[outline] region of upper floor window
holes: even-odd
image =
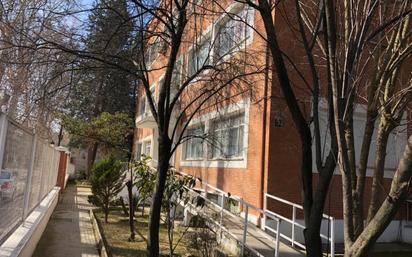
[[[149,103],[145,93],[139,99],[139,115],[143,116],[144,115],[149,114],[151,113]],[[155,87],[153,86],[150,90],[154,104],[156,107],[156,102],[157,100],[155,92]]]
[[[146,54],[146,65],[151,65],[157,57],[159,53],[160,53],[166,50],[166,43],[159,37],[157,37],[155,41],[152,43],[148,45],[148,48]]]
[[[208,39],[204,40],[199,44],[194,45],[190,53],[189,52],[188,69],[188,76],[191,76],[201,69],[203,66],[208,64],[210,60],[210,40]]]
[[[148,141],[144,141],[142,147],[142,152],[141,150],[142,154],[143,154],[147,156],[150,156],[151,154],[151,140],[146,140]]]
[[[147,96],[143,95],[139,98],[139,115],[144,115],[144,114],[146,111],[146,97]]]
[[[180,58],[176,61],[172,77],[172,82],[171,84],[173,89],[175,89],[179,88],[181,83],[182,83],[182,76],[183,62],[183,58]]]
[[[247,38],[251,35],[251,28],[246,25],[249,22],[251,10],[245,6],[240,12],[234,15],[228,15],[221,20],[217,25],[216,44],[216,53],[218,57],[222,57],[230,53],[236,47],[240,46],[240,44],[244,43]]]
[[[135,155],[135,159],[138,160],[141,158],[142,152],[142,143],[137,143],[136,148]]]
[[[194,160],[192,159],[198,160],[203,159],[204,154],[203,149],[203,145],[204,139],[203,141],[204,131],[204,126],[203,124],[195,127],[188,128],[186,133],[187,139],[184,144],[184,159],[187,160]]]
[[[216,159],[227,158],[239,158],[243,157],[244,147],[244,136],[245,118],[245,114],[244,112],[234,115],[227,117],[218,118],[212,121],[211,130],[212,141],[211,148],[211,154],[212,158]]]

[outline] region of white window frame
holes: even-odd
[[[144,93],[139,97],[138,115],[136,118],[136,122],[138,122],[149,116],[153,116],[152,115],[149,104],[148,98],[147,98],[145,90],[144,89]],[[150,87],[150,91],[152,94],[152,99],[153,97],[155,107],[156,107],[157,99],[157,95],[156,84]],[[144,111],[141,110],[141,103],[144,102]],[[162,76],[157,84],[163,79],[163,76]]]
[[[244,113],[244,120],[243,145],[243,156],[238,158],[220,159],[214,159],[208,158],[210,155],[210,147],[204,147],[204,158],[201,160],[185,160],[182,147],[181,148],[180,166],[185,167],[207,167],[236,168],[240,168],[244,169],[247,168],[248,151],[249,127],[249,121],[250,99],[245,99],[230,105],[224,108],[219,108],[219,111],[214,111],[204,115],[192,120],[190,126],[195,126],[202,122],[205,124],[205,133],[209,135],[209,130],[211,129],[212,121],[217,118],[222,117],[233,115],[237,113]],[[205,140],[205,145],[207,145]]]
[[[236,112],[228,114],[230,115],[220,116],[210,121],[209,131],[209,135],[212,141],[215,134],[216,130],[218,130],[222,133],[229,133],[230,128],[228,127],[218,129],[216,128],[217,124],[223,122],[227,122],[235,117],[243,116],[243,120],[242,123],[237,126],[237,130],[238,129],[242,128],[242,137],[245,137],[244,136],[244,130],[246,126],[244,111],[240,111],[242,112]],[[226,147],[230,146],[223,143],[224,144],[220,147],[225,148],[223,149],[217,150],[221,153],[217,156],[213,156],[214,154],[215,149],[216,149],[213,142],[211,142],[208,146],[210,150],[209,149],[209,154],[208,158],[212,160],[241,160],[244,158],[243,153],[244,149],[243,145],[244,141],[244,138],[241,139],[243,139],[242,146],[243,149],[240,155],[226,156],[222,153],[226,151],[227,151]]]
[[[201,36],[201,39],[196,41],[188,50],[187,59],[187,77],[189,77],[193,75],[201,68],[206,64],[209,64],[213,62],[212,58],[213,54],[213,43],[212,45],[213,39],[212,34],[209,30],[209,32],[205,33]],[[207,62],[199,63],[199,53],[200,53],[203,46],[204,46],[207,45],[208,54],[207,54],[206,58]],[[191,67],[190,63],[192,58],[194,54],[196,54],[195,59],[196,57],[195,64],[196,66],[194,71],[191,71]]]
[[[139,160],[141,159],[142,151],[141,153],[142,149],[142,142],[137,141],[136,144],[135,160]]]
[[[240,20],[240,14],[246,10],[246,19],[250,19],[254,14],[253,9],[247,6],[241,6],[235,5],[237,6],[232,7],[232,10],[223,16],[216,22],[215,29],[215,43],[214,45],[217,58],[222,58],[224,59],[226,55],[231,55],[231,54],[244,48],[245,42],[246,44],[248,40],[253,34],[253,30],[249,25],[248,27],[249,21],[244,22]],[[219,55],[220,48],[221,46],[219,40],[220,35],[220,31],[230,23],[233,26],[238,25],[235,23],[239,23],[242,28],[241,35],[241,39],[234,39],[230,42],[232,44],[222,56]]]
[[[136,143],[136,147],[139,147],[140,144],[140,155],[144,154],[144,150],[145,144],[149,142],[150,144],[150,154],[149,154],[153,159],[153,154],[154,140],[153,135],[150,135],[143,138],[137,140]],[[137,155],[138,151],[136,148],[136,159],[137,157],[141,158],[138,156]]]
[[[186,71],[188,77],[194,74],[190,74],[189,59],[194,50],[195,45],[197,47],[201,45],[205,40],[209,40],[209,45],[211,49],[209,51],[209,63],[216,63],[215,50],[216,52],[216,40],[217,34],[219,30],[219,26],[226,20],[230,19],[229,14],[237,15],[246,8],[248,8],[248,17],[250,20],[246,26],[246,38],[240,43],[231,50],[229,54],[225,55],[220,61],[226,60],[234,54],[239,51],[244,49],[253,42],[253,37],[254,33],[253,29],[255,17],[255,12],[253,8],[248,7],[248,5],[237,2],[234,2],[228,7],[224,10],[222,15],[219,17],[202,32],[202,35],[200,35],[200,40],[195,38],[197,45],[195,44],[189,47],[188,52],[186,64]],[[232,50],[236,48],[236,52]]]
[[[395,160],[391,159],[391,160],[386,159],[385,164],[384,177],[392,179],[398,163],[397,159],[401,158],[407,139],[407,134],[405,130],[401,132],[402,128],[393,131],[389,137],[388,142],[386,158],[392,158],[387,156],[395,155]],[[321,129],[327,126],[328,116],[327,112],[328,108],[326,99],[322,98],[319,101],[319,117],[321,132],[321,146],[325,145],[325,148],[324,155],[329,154],[330,144],[329,146],[330,138],[329,132],[327,132],[326,139],[326,144],[322,141],[325,137],[325,131]],[[379,120],[377,119],[371,145],[366,173],[367,177],[373,177],[376,145],[375,147],[376,134],[378,129]],[[354,121],[354,126],[356,126],[358,120],[361,125],[365,125],[366,114],[367,106],[362,104],[356,104],[353,117]],[[358,128],[354,127],[354,133],[355,140],[360,141],[356,137],[362,136],[364,131],[363,128]],[[356,157],[356,169],[358,169],[360,150],[360,146],[355,145]],[[314,173],[318,173],[315,161],[313,161],[312,169]],[[312,145],[313,160],[315,160],[315,141]],[[333,173],[338,176],[340,173],[338,165]],[[312,134],[314,130],[313,124],[311,127]],[[406,121],[406,114],[402,119]],[[390,147],[394,147],[397,149],[390,149]],[[326,158],[327,156],[322,156]]]
[[[156,61],[160,54],[163,50],[161,50],[167,46],[167,45],[160,36],[157,36],[155,40],[149,46],[147,50],[147,53],[145,61],[146,61],[146,66],[149,67]]]
[[[183,55],[182,54],[181,56],[178,57],[176,62],[175,65],[172,77],[171,88],[171,95],[174,96],[174,95],[179,89],[183,81],[184,60]]]
[[[200,161],[205,159],[205,142],[203,139],[195,138],[189,138],[183,143],[182,154],[183,155],[182,158],[186,161]],[[202,150],[202,156],[191,156],[187,157],[187,152],[189,147],[190,149],[190,144],[192,144],[194,140],[199,141],[197,140],[202,140],[201,144]],[[195,125],[193,125],[187,128],[185,133],[186,135],[188,134],[190,130],[202,128],[204,134],[205,132],[205,124],[202,122],[200,122]]]
[[[214,27],[214,31],[213,42],[215,42],[213,49],[215,61],[223,61],[229,59],[234,54],[244,49],[252,43],[253,39],[254,31],[253,29],[254,25],[255,13],[254,9],[245,4],[239,3],[240,2],[235,2],[225,9],[224,13],[215,21],[213,25]],[[215,58],[221,58],[214,52],[218,52],[217,47],[219,47],[218,38],[218,34],[220,30],[220,27],[228,22],[233,21],[240,18],[237,16],[246,8],[248,13],[247,18],[251,20],[245,23],[245,34],[243,39],[235,45],[228,50],[224,57],[220,59],[220,60]],[[234,19],[233,19],[229,16],[234,16]]]
[[[142,154],[148,155],[152,157],[152,142],[151,138],[147,140],[143,140],[142,144],[142,148],[141,153]],[[149,153],[146,152],[147,148],[148,146],[149,148]]]

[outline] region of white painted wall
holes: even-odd
[[[396,220],[391,222],[383,234],[378,238],[377,242],[386,243],[388,242],[401,241],[412,243],[412,228],[405,228],[405,224],[398,220]],[[343,235],[343,220],[335,220],[335,243],[343,243],[344,240]],[[285,236],[291,237],[291,224],[285,221],[282,221],[280,227],[281,233],[287,235]],[[295,227],[295,240],[301,243],[304,243],[303,232],[301,228]],[[330,236],[330,232],[328,232],[328,221],[324,220],[322,223],[321,234],[328,236]],[[270,227],[274,227],[276,222],[268,222],[265,224],[270,224]],[[300,224],[304,224],[304,220],[297,220]],[[326,243],[326,240],[323,240],[323,243]]]
[[[28,216],[24,223],[19,226],[8,238],[0,247],[0,257],[31,257],[44,231],[52,213],[57,204],[60,188],[56,187],[50,191],[50,192],[34,211]]]

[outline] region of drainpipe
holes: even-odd
[[[269,81],[269,77],[270,55],[270,51],[268,42],[266,42],[265,65],[266,66],[264,84],[264,92],[263,111],[262,118],[263,116],[262,127],[263,125],[262,134],[262,143],[261,172],[261,195],[260,202],[262,208],[264,208],[265,181],[267,179],[265,175],[266,157],[266,140],[267,128],[266,130],[267,122],[267,117],[268,113],[267,109],[269,98],[271,101],[271,96],[268,95]],[[273,3],[273,0],[269,0],[270,7]],[[271,106],[270,105],[268,110],[271,110]],[[270,111],[269,112],[270,117]],[[270,146],[270,144],[267,145]]]
[[[264,84],[263,104],[262,125],[262,144],[261,167],[261,186],[260,205],[263,209],[264,204],[265,182],[266,178],[265,174],[266,156],[266,141],[267,127],[266,129],[267,123],[268,94],[269,80],[269,64],[270,60],[269,49],[268,43],[266,42],[265,65],[266,66]]]

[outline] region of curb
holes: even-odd
[[[100,255],[100,257],[112,257],[111,253],[110,253],[107,241],[104,236],[101,232],[102,229],[92,209],[90,209],[90,216],[92,223],[94,233],[97,245],[98,251]]]

